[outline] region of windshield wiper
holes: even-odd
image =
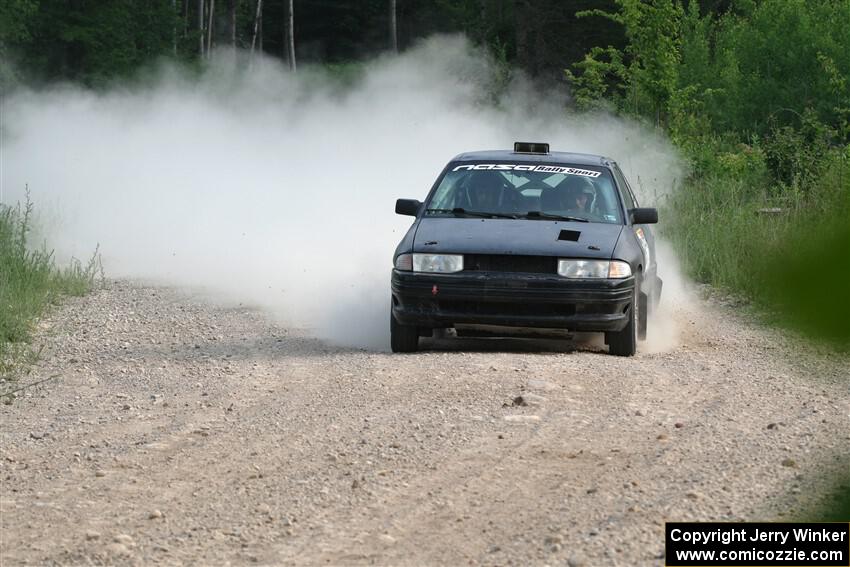
[[[505,218],[514,219],[518,218],[515,214],[511,214],[494,212],[472,211],[457,207],[459,208],[447,209],[434,209],[430,208],[426,210],[426,213],[434,212],[443,213],[452,213],[456,215],[470,216],[488,218]]]
[[[535,218],[551,220],[559,220],[579,222],[589,222],[589,220],[585,218],[570,216],[561,215],[546,213],[539,211],[529,211],[525,216],[530,219]]]

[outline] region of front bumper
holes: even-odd
[[[634,277],[622,279],[572,280],[553,275],[530,273],[485,272],[446,274],[418,273],[392,270],[392,313],[399,323],[431,328],[448,327],[458,324],[468,324],[565,329],[571,331],[620,331],[628,324],[635,283]]]

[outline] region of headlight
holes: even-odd
[[[413,272],[420,272],[443,273],[451,273],[463,270],[463,255],[425,254],[413,253]]]
[[[562,259],[558,261],[558,274],[564,277],[571,278],[625,278],[631,276],[632,272],[630,266],[627,262],[619,261],[587,260]]]

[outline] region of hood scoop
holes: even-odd
[[[578,242],[581,232],[573,230],[567,230],[565,229],[560,231],[559,235],[557,240],[563,241]]]

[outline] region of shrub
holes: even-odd
[[[34,322],[47,306],[55,302],[63,295],[82,295],[90,289],[98,275],[102,273],[99,255],[96,251],[86,266],[74,258],[67,267],[60,269],[55,264],[53,253],[45,248],[33,249],[28,241],[32,225],[33,205],[27,194],[26,204],[13,207],[0,204],[0,374],[7,375],[28,351],[24,347],[30,340]]]

